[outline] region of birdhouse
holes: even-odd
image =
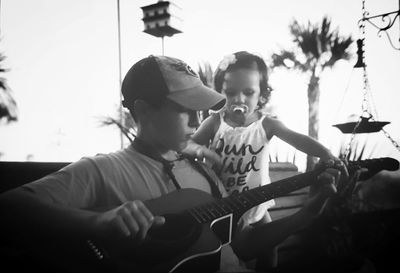
[[[146,6],[141,7],[143,12],[144,32],[157,37],[171,36],[178,33],[183,33],[180,29],[181,27],[182,20],[179,15],[181,9],[176,5],[171,2],[167,1],[158,1],[157,3]]]

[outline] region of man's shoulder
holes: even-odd
[[[128,147],[117,151],[106,153],[97,153],[96,155],[83,157],[79,160],[66,167],[71,168],[77,168],[81,167],[86,168],[96,168],[100,170],[106,170],[110,168],[114,169],[117,167],[127,165],[142,165],[143,159],[139,154]]]

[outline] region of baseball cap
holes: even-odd
[[[135,100],[140,99],[154,105],[161,104],[166,98],[182,106],[191,110],[209,110],[207,109],[217,110],[223,107],[226,100],[224,96],[212,89],[204,85],[197,74],[190,66],[181,60],[172,57],[151,55],[148,57],[144,58],[133,65],[127,73],[122,83],[123,105],[128,108],[132,107]]]

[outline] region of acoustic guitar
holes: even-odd
[[[111,269],[115,272],[212,272],[219,270],[220,250],[225,244],[229,244],[236,224],[244,212],[262,203],[316,183],[318,176],[328,167],[320,163],[313,171],[300,174],[234,195],[220,199],[216,199],[208,193],[195,189],[181,189],[155,199],[143,202],[154,215],[163,215],[166,220],[163,226],[150,229],[144,242],[138,246],[132,246],[129,241],[115,243],[107,242],[97,242],[93,240],[87,240],[87,244],[98,263],[95,271],[107,270]],[[399,161],[388,157],[349,162],[347,168],[351,174],[361,167],[366,168],[375,173],[381,170],[397,170],[399,166]]]

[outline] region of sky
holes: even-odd
[[[118,17],[117,0],[2,0],[0,15],[0,51],[7,56],[3,66],[10,69],[5,75],[19,107],[19,122],[0,125],[0,160],[21,161],[73,161],[85,156],[115,151],[121,147],[120,135],[116,127],[100,127],[100,120],[108,116],[117,117],[120,99],[120,75],[124,76],[133,63],[151,54],[161,54],[161,40],[143,32],[142,11],[140,7],[155,3],[157,1],[131,0],[120,0],[120,44],[118,38]],[[164,39],[165,54],[186,60],[195,70],[201,62],[208,62],[215,68],[223,56],[243,49],[261,55],[268,62],[273,52],[293,46],[288,26],[294,18],[303,24],[319,22],[325,14],[331,18],[333,27],[338,27],[340,34],[358,39],[362,36],[357,23],[362,16],[362,0],[283,0],[279,1],[265,0],[240,1],[224,0],[212,0],[192,1],[177,0],[172,2],[181,8],[182,33]],[[400,141],[399,89],[400,51],[392,48],[384,33],[378,37],[377,30],[367,23],[365,39],[365,55],[371,96],[370,103],[376,111],[375,119],[392,122],[385,129],[394,140]],[[342,143],[347,143],[350,138],[331,125],[346,122],[350,114],[360,115],[363,91],[362,71],[354,68],[355,56],[350,62],[341,61],[333,68],[322,73],[320,84],[321,93],[320,142],[336,153]],[[303,133],[307,133],[307,77],[299,72],[278,69],[271,72],[270,81],[273,88],[271,103],[277,116],[290,128]],[[376,157],[389,156],[400,158],[400,153],[383,133],[356,136],[355,142],[369,141],[368,155]],[[372,15],[399,10],[398,0],[365,0],[366,10]],[[271,153],[279,153],[280,160],[295,158],[300,162],[304,155],[277,140],[271,147]],[[389,32],[393,43],[399,47],[399,17]],[[119,64],[119,45],[121,49],[121,70]],[[356,49],[354,44],[351,49],[354,54]]]

